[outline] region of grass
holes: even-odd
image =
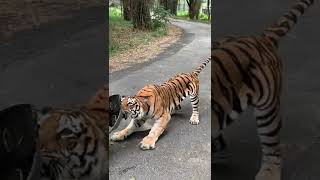
[[[167,34],[167,30],[165,27],[159,28],[155,30],[149,31],[134,30],[133,27],[132,23],[129,21],[125,21],[121,15],[121,11],[119,8],[111,7],[109,9],[109,31],[110,35],[109,46],[109,51],[110,57],[127,50],[131,48],[134,48],[142,44],[147,44],[151,42],[155,39],[166,35]]]
[[[179,11],[178,10],[177,15],[175,18],[184,20],[188,20],[193,21],[206,23],[210,23],[212,22],[208,20],[208,16],[206,14],[202,13],[199,14],[199,19],[197,20],[190,20],[189,17],[188,11]]]

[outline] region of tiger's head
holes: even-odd
[[[126,96],[122,96],[121,101],[121,107],[122,111],[133,119],[141,119],[147,112],[148,108],[147,99],[143,98]]]
[[[50,179],[80,179],[84,177],[89,177],[92,179],[101,175],[99,170],[103,169],[104,164],[107,159],[107,151],[103,132],[96,125],[87,115],[80,111],[74,110],[53,110],[45,114],[40,122],[39,136],[40,150],[43,163],[42,171],[41,173],[42,177],[50,177]]]

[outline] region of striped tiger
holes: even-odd
[[[299,16],[301,16],[309,6],[313,4],[313,0],[299,0],[295,5],[274,24],[266,28],[261,35],[248,37],[228,37],[212,44],[212,77],[211,81],[212,85],[212,119],[214,158],[221,152],[226,149],[226,144],[221,131],[228,126],[249,106],[253,107],[262,149],[262,159],[260,169],[255,178],[261,180],[280,179],[281,175],[281,167],[280,140],[279,135],[281,127],[280,101],[282,78],[282,63],[278,51],[279,43],[280,39],[288,33],[296,23]]]
[[[43,160],[43,164],[41,170],[41,179],[52,179],[56,180],[73,179],[81,180],[88,179],[99,180],[106,179],[108,174],[108,147],[107,143],[108,139],[106,134],[107,130],[107,120],[108,116],[107,109],[107,99],[108,95],[107,88],[104,87],[98,91],[85,106],[72,108],[44,108],[38,112],[39,133],[40,153]]]
[[[140,148],[144,150],[154,149],[156,141],[166,128],[175,110],[181,109],[180,104],[185,97],[190,96],[193,111],[190,119],[190,123],[195,125],[199,123],[199,113],[198,109],[199,97],[198,99],[199,91],[199,82],[198,75],[211,60],[211,58],[208,58],[191,73],[181,73],[174,76],[164,83],[160,85],[156,85],[154,84],[145,86],[134,96],[123,96],[121,99],[121,109],[131,120],[128,126],[124,129],[115,133],[111,136],[111,140],[114,141],[122,140],[134,132],[139,131],[143,131],[151,129],[149,133],[140,143]],[[155,123],[152,127],[145,123],[149,119],[154,119]]]

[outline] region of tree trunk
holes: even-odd
[[[197,0],[196,4],[195,7],[196,5],[195,10],[196,18],[198,21],[199,18],[200,10],[202,2],[201,0]]]
[[[151,2],[153,2],[150,0],[134,0],[132,8],[132,19],[134,27],[134,28],[139,29],[145,30],[146,29],[151,29],[151,23],[150,8],[152,4]]]
[[[210,0],[208,0],[207,3],[207,8],[208,16],[208,20],[209,22],[211,17],[211,13],[210,4],[211,6]]]
[[[172,0],[171,2],[171,6],[170,11],[171,9],[171,14],[176,15],[177,15],[177,12],[178,0]]]
[[[123,0],[123,14],[124,20],[130,21],[132,16],[131,11],[131,1],[134,1],[132,0]]]
[[[177,14],[177,10],[178,0],[160,0],[159,3],[160,1],[160,5],[164,7],[164,9],[169,10],[171,14],[177,15],[175,14]]]
[[[161,0],[159,1],[160,5],[164,7],[164,9],[168,10],[169,9],[168,0]]]
[[[36,8],[34,8],[32,4],[36,1],[33,0],[24,0],[24,4],[26,8],[25,8],[28,12],[29,16],[30,14],[32,19],[33,24],[33,28],[38,29],[40,26],[40,18],[37,12]]]
[[[198,19],[199,18],[199,14],[201,5],[201,0],[187,0],[187,2],[189,9],[189,18],[192,20]]]

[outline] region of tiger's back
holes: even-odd
[[[197,76],[191,73],[181,73],[172,77],[167,81],[160,85],[154,84],[145,86],[137,92],[136,97],[143,97],[148,99],[148,104],[151,105],[147,115],[153,118],[159,118],[163,112],[172,112],[176,109],[181,109],[180,105],[183,100],[189,95],[198,93],[199,87],[199,81]]]

